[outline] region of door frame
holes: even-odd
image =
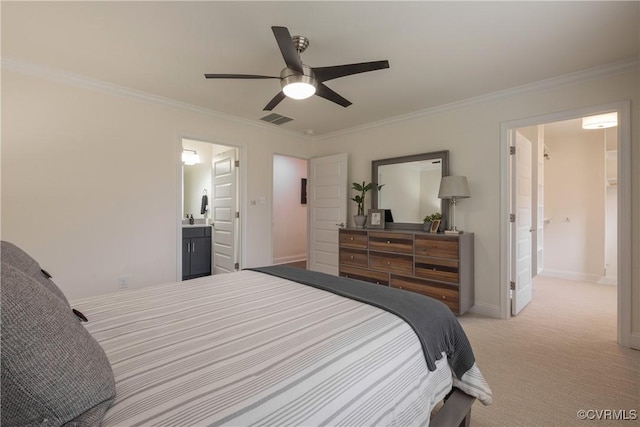
[[[525,127],[579,118],[614,111],[618,113],[618,215],[617,228],[618,262],[617,311],[617,343],[624,347],[638,348],[640,343],[632,340],[631,315],[631,132],[631,110],[630,99],[612,103],[553,113],[501,123],[500,136],[500,261],[500,314],[503,319],[509,318],[511,305],[509,299],[510,226],[509,219],[510,210],[509,199],[509,131]]]
[[[240,215],[239,226],[235,229],[238,234],[237,241],[240,246],[240,258],[238,262],[241,270],[243,267],[243,262],[246,258],[246,245],[243,238],[246,234],[246,205],[245,200],[247,180],[246,155],[246,148],[242,145],[209,139],[205,137],[195,136],[191,134],[184,133],[177,136],[176,145],[176,180],[177,184],[176,189],[176,210],[175,214],[176,234],[176,281],[182,281],[182,261],[181,257],[182,249],[182,221],[183,217],[182,206],[183,189],[182,156],[182,140],[186,139],[237,149],[237,159],[240,163],[237,173],[237,181],[238,202]]]

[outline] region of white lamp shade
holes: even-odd
[[[582,118],[582,129],[602,129],[617,126],[617,112],[603,114],[587,117]]]
[[[467,177],[463,176],[446,176],[442,177],[439,190],[438,197],[442,199],[461,198],[470,198],[470,192],[468,184]]]

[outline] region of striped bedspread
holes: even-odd
[[[72,301],[73,305],[88,317],[87,329],[103,347],[112,365],[116,382],[116,400],[104,417],[103,426],[302,425],[428,425],[431,408],[455,385],[487,404],[491,398],[491,393],[476,365],[460,379],[454,378],[444,357],[437,361],[434,372],[427,369],[420,343],[412,329],[398,317],[383,310],[298,283],[252,271],[243,271]]]

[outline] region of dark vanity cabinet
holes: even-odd
[[[212,226],[203,226],[201,227],[183,227],[182,232],[182,279],[185,280],[203,276],[211,275]]]

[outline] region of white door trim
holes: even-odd
[[[617,111],[618,115],[618,189],[619,193],[618,204],[618,268],[617,339],[620,346],[638,348],[638,339],[632,340],[631,329],[631,182],[631,108],[629,99],[613,103],[560,112],[501,123],[500,140],[500,186],[501,190],[500,205],[500,309],[501,317],[505,319],[510,318],[509,281],[509,189],[508,147],[510,130],[530,126],[578,118],[601,113]]]

